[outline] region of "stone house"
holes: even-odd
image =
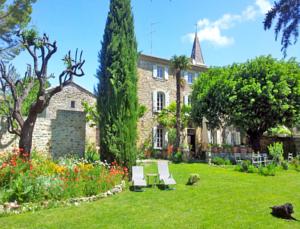
[[[48,107],[45,110],[37,119],[33,134],[33,148],[41,152],[50,153],[53,157],[57,157],[72,153],[83,155],[86,143],[92,143],[97,144],[98,140],[96,128],[92,128],[86,121],[84,111],[83,113],[82,101],[86,101],[90,104],[96,104],[96,99],[95,95],[75,83],[72,83],[67,86],[60,92],[52,97]],[[2,118],[0,128],[0,151],[7,151],[18,146],[18,140],[16,136],[12,135],[7,132],[4,120]]]
[[[163,108],[168,106],[172,102],[176,102],[176,80],[169,60],[157,57],[141,54],[138,63],[138,103],[147,107],[147,111],[139,121],[138,126],[138,137],[139,135],[138,146],[140,147],[146,142],[152,144],[154,150],[163,150],[167,147],[168,141],[168,133],[163,127],[158,125],[157,120],[157,115]],[[184,146],[189,148],[191,152],[196,154],[200,151],[206,148],[208,143],[214,143],[223,144],[222,130],[208,131],[204,122],[201,128],[190,126],[182,132]],[[190,103],[189,97],[192,91],[191,85],[197,77],[201,77],[201,73],[208,69],[204,62],[200,44],[196,33],[195,36],[191,57],[191,69],[181,74],[184,84],[181,90],[181,102],[186,105]],[[227,129],[226,142],[229,144],[240,144],[240,136],[239,132],[233,129]]]

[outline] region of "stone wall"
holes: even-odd
[[[73,83],[64,88],[63,91],[55,95],[50,102],[49,106],[46,109],[39,117],[36,122],[33,134],[33,148],[41,152],[48,154],[50,154],[55,157],[65,155],[63,154],[76,153],[82,155],[85,148],[85,143],[93,143],[98,145],[98,136],[96,127],[90,127],[89,123],[86,123],[85,116],[83,112],[82,101],[86,101],[92,105],[97,101],[94,95],[77,85]],[[0,128],[0,151],[10,151],[14,148],[18,148],[18,138],[8,133],[5,120],[2,117]],[[76,106],[71,108],[71,101]]]
[[[86,126],[85,119],[85,113],[78,111],[57,111],[56,118],[51,120],[51,136],[50,149],[51,155],[55,158],[66,155],[71,154],[76,154],[82,157],[85,149]]]
[[[71,83],[71,84],[65,87],[62,91],[57,94],[53,96],[49,104],[44,113],[44,116],[49,119],[54,119],[56,118],[56,114],[58,110],[82,111],[83,111],[83,109],[82,102],[85,101],[92,105],[96,103],[96,98],[93,94],[81,87],[74,83]],[[71,102],[74,102],[75,107],[71,107]]]

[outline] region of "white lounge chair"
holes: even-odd
[[[147,185],[144,175],[144,173],[143,166],[133,166],[132,169],[132,184],[134,188],[135,192],[136,191],[136,187],[146,187]]]
[[[167,161],[158,161],[158,177],[160,182],[163,182],[164,185],[175,185],[176,183],[176,182],[172,176],[169,172],[168,163]]]

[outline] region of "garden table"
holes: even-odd
[[[147,179],[147,184],[150,185],[150,177],[153,177],[153,185],[155,188],[157,184],[158,174],[156,173],[148,173],[147,175],[146,173]]]

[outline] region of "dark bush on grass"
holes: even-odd
[[[237,171],[249,173],[255,173],[259,170],[253,165],[252,165],[250,161],[246,160],[244,161],[242,161],[242,163],[236,166],[235,170]]]
[[[185,184],[188,185],[193,185],[197,183],[200,179],[200,175],[198,174],[191,174],[189,178],[187,183]]]
[[[180,151],[176,152],[172,155],[172,161],[175,163],[181,163],[183,160],[183,156],[182,152],[178,152]]]
[[[281,165],[284,170],[288,170],[289,169],[289,165],[287,161],[283,161],[282,160]]]
[[[249,167],[251,164],[252,163],[248,160],[244,160],[243,162],[242,160],[241,167],[242,172],[248,172]]]

